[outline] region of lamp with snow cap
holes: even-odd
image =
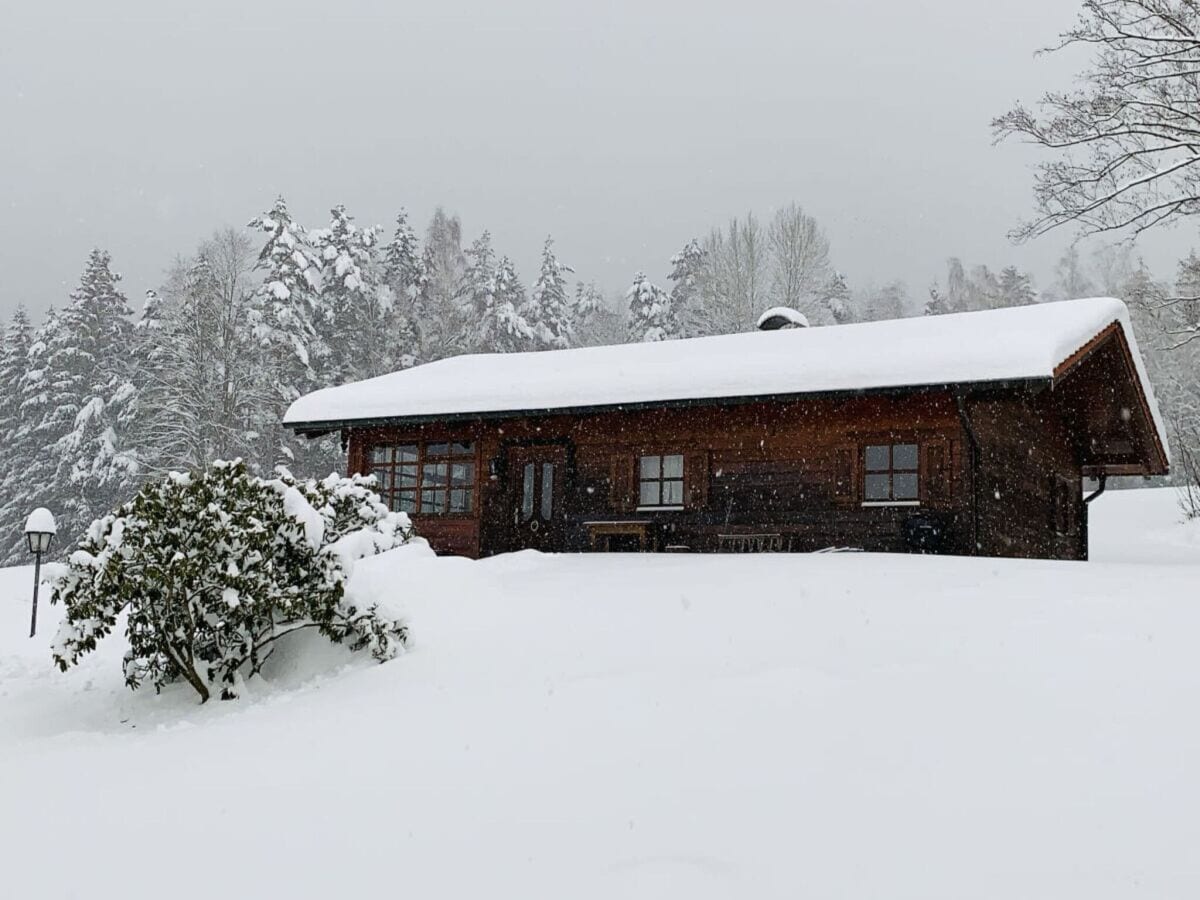
[[[28,518],[25,527],[25,532],[30,552],[35,554],[35,574],[30,637],[34,637],[36,633],[38,593],[40,581],[40,569],[42,554],[48,551],[57,529],[54,517],[45,507],[34,510]]]

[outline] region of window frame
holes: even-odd
[[[922,469],[922,442],[917,438],[899,438],[892,436],[882,437],[864,442],[861,446],[859,457],[861,476],[859,483],[862,507],[916,507],[922,505],[924,488],[924,473]],[[888,498],[869,498],[867,484],[872,477],[887,477]],[[897,497],[895,487],[897,475],[915,477],[915,496]],[[899,447],[912,447],[916,458],[911,466],[896,467],[895,451]],[[886,467],[871,467],[868,460],[871,451],[880,448],[886,448],[888,455]]]
[[[687,470],[686,455],[682,452],[660,451],[653,452],[639,452],[636,458],[636,487],[637,497],[636,510],[640,512],[671,511],[682,511],[686,508],[687,488]],[[657,484],[658,503],[648,503],[643,501],[643,484]],[[678,485],[678,502],[663,503],[667,485]],[[679,460],[679,475],[666,475],[666,462],[667,458]],[[657,475],[646,477],[644,473],[645,460],[657,459]]]
[[[475,439],[399,439],[372,443],[366,450],[365,470],[377,477],[376,489],[385,505],[393,511],[403,511],[410,515],[441,519],[474,518],[478,515],[479,475],[479,446]],[[402,469],[413,468],[412,481],[401,484]],[[375,455],[381,450],[389,451],[387,461],[378,462]],[[426,509],[434,497],[439,499],[440,509]],[[412,509],[404,509],[403,497],[411,498]],[[455,508],[456,499],[461,503],[465,497],[466,508]],[[455,477],[464,465],[468,467],[466,474]],[[444,467],[444,475],[432,476],[436,470]],[[401,453],[410,449],[414,452],[411,459]]]

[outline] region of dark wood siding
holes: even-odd
[[[476,509],[469,518],[415,517],[419,530],[440,551],[474,556],[519,549],[520,541],[512,535],[512,484],[518,473],[508,470],[507,459],[511,447],[550,442],[569,447],[563,503],[568,518],[562,549],[581,550],[590,548],[589,528],[608,521],[646,522],[655,547],[713,552],[733,535],[778,535],[782,547],[800,551],[842,546],[882,551],[912,550],[911,520],[938,529],[939,538],[929,549],[958,553],[971,552],[971,519],[964,467],[964,434],[953,399],[948,393],[902,397],[867,397],[841,401],[818,400],[526,418],[404,429],[353,430],[351,436],[351,464],[363,470],[370,445],[378,442],[453,439],[477,441],[480,452]],[[920,449],[920,499],[917,505],[871,506],[862,504],[863,448],[871,443],[917,443]],[[681,454],[684,458],[684,510],[638,509],[638,458],[644,454]]]
[[[1082,473],[1063,414],[1049,391],[1035,396],[982,399],[970,403],[969,414],[980,445],[979,482],[979,552],[991,556],[1072,559],[1086,559],[1086,507],[1082,499]]]

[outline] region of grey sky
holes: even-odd
[[[169,262],[219,225],[242,225],[282,192],[305,224],[323,225],[329,207],[342,201],[362,224],[389,223],[403,205],[420,229],[438,203],[459,214],[469,238],[485,226],[531,281],[545,233],[556,236],[562,259],[609,291],[623,289],[640,268],[661,279],[677,246],[733,215],[799,201],[825,225],[836,262],[854,286],[903,278],[916,296],[943,273],[945,257],[1030,268],[1044,285],[1067,236],[1014,249],[1004,235],[1030,209],[1032,148],[990,145],[989,119],[1017,100],[1066,83],[1080,58],[1033,58],[1032,52],[1073,20],[1078,0],[944,0],[756,3],[664,2],[561,3],[461,0],[453,4],[334,2],[26,2],[5,0],[0,42],[0,314],[22,299],[36,311],[64,300],[93,244],[110,249],[135,307]],[[1191,236],[1175,233],[1148,249],[1147,260],[1165,275]]]

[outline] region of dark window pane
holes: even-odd
[[[899,444],[892,447],[892,469],[899,470],[915,471],[918,467],[918,446],[914,444]]]
[[[527,521],[532,518],[534,505],[534,494],[535,468],[534,463],[527,463],[524,467],[523,480],[521,514],[522,519]]]
[[[668,481],[664,481],[662,489],[663,495],[662,501],[664,505],[679,506],[683,504],[683,484],[682,480],[672,480]]]
[[[389,462],[391,458],[391,453],[392,447],[383,445],[373,447],[371,453],[371,461],[376,464]]]
[[[888,470],[890,461],[890,446],[873,445],[866,447],[865,458],[865,468],[869,471],[884,471]]]
[[[446,457],[449,453],[449,444],[445,443],[431,443],[426,445],[426,457]]]
[[[390,490],[392,485],[391,480],[392,470],[387,467],[377,467],[372,472],[376,479],[376,490],[382,493]]]
[[[543,463],[542,470],[541,499],[541,518],[547,521],[551,519],[553,511],[554,463]]]
[[[451,490],[450,495],[450,513],[468,513],[472,511],[473,505],[473,491],[468,488],[456,488]]]
[[[474,482],[474,463],[453,463],[450,470],[451,486],[471,486]]]
[[[473,456],[474,452],[472,442],[457,442],[450,445],[450,454],[454,456]]]
[[[421,513],[427,515],[435,515],[445,513],[447,498],[447,492],[444,488],[434,489],[428,489],[426,488],[421,490]]]
[[[655,455],[653,456],[642,456],[640,463],[640,474],[642,479],[653,479],[661,477],[661,467],[662,457]]]
[[[640,486],[639,505],[644,506],[655,506],[660,505],[660,492],[661,482],[656,481],[641,481]]]
[[[662,457],[662,474],[664,478],[676,478],[681,479],[683,476],[683,455],[669,455]]]
[[[447,463],[426,463],[423,467],[423,486],[443,485],[447,482],[449,469]]]
[[[403,462],[416,463],[418,456],[418,449],[416,445],[400,445],[395,448],[397,462]]]
[[[891,499],[890,492],[891,477],[886,474],[868,474],[865,478],[865,489],[864,496],[867,501],[881,501]]]
[[[394,511],[415,512],[416,506],[416,497],[415,492],[409,491],[402,491],[393,495],[391,506]]]
[[[405,465],[396,467],[396,485],[402,487],[415,487],[417,483],[417,465]]]
[[[893,492],[893,498],[897,500],[913,500],[918,499],[918,477],[916,473],[897,473],[892,476]]]

